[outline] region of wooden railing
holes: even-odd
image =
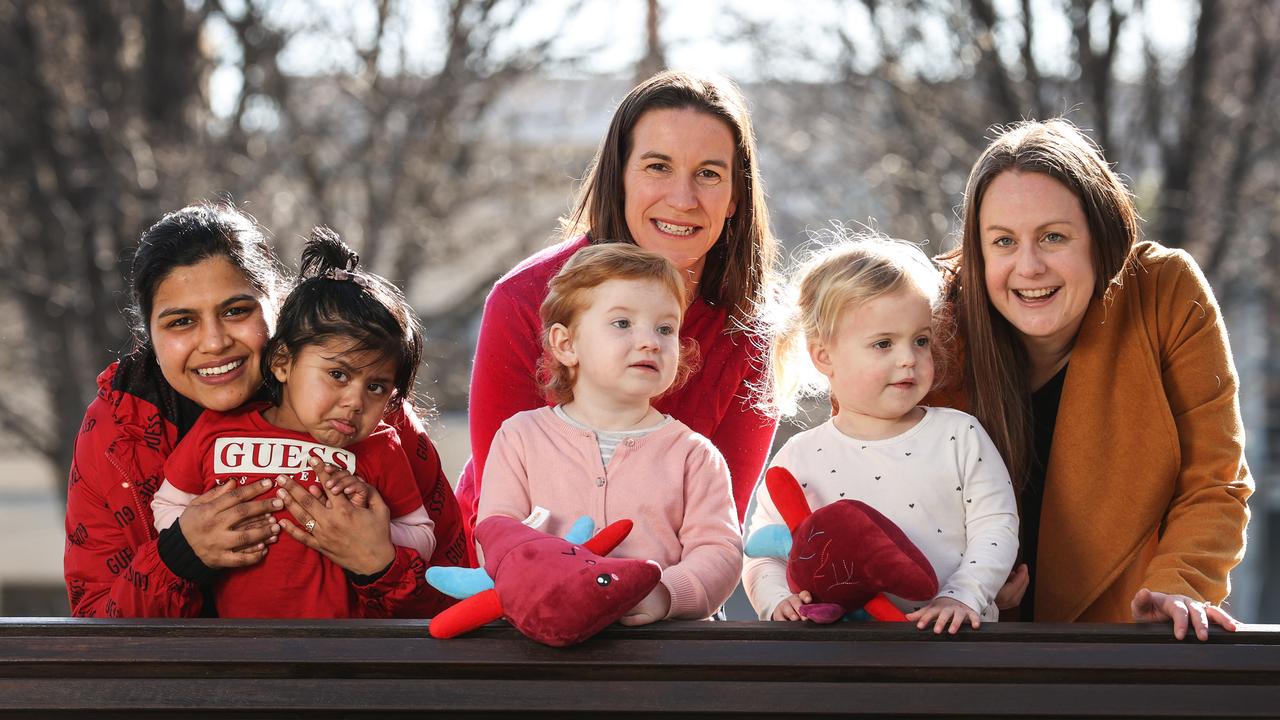
[[[0,712],[40,717],[136,717],[145,713],[203,716],[420,717],[426,714],[635,716],[668,713],[779,717],[827,714],[876,716],[935,715],[983,717],[1144,716],[1280,717],[1280,626],[1258,626],[1238,633],[1214,632],[1208,642],[1174,641],[1165,626],[994,624],[953,637],[938,637],[902,626],[863,624],[662,623],[642,628],[612,628],[576,648],[553,649],[530,642],[508,627],[494,625],[450,642],[428,639],[425,621],[305,621],[0,619]]]

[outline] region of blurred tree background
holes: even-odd
[[[474,332],[483,298],[494,279],[529,252],[549,242],[617,102],[635,80],[665,66],[723,70],[739,81],[752,105],[775,231],[791,247],[833,219],[868,223],[889,234],[946,248],[970,165],[997,124],[1063,114],[1091,132],[1137,194],[1148,238],[1189,250],[1203,266],[1227,312],[1245,390],[1251,461],[1260,485],[1252,542],[1263,545],[1280,431],[1280,400],[1280,285],[1274,278],[1280,231],[1280,5],[1266,0],[816,0],[801,4],[707,2],[689,6],[652,0],[385,0],[298,2],[291,0],[0,0],[0,309],[0,369],[8,379],[0,396],[0,444],[42,457],[65,478],[72,442],[98,372],[128,344],[122,277],[139,233],[161,214],[200,199],[231,199],[273,230],[279,255],[291,264],[310,226],[328,223],[360,251],[368,266],[401,284],[423,317],[430,335],[422,388],[442,412],[464,412]],[[1275,576],[1263,552],[1250,552],[1254,577]]]

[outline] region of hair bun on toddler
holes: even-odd
[[[327,227],[320,226],[313,229],[310,237],[304,247],[301,258],[300,274],[302,278],[319,277],[342,280],[351,279],[360,262],[360,256],[342,241],[335,231]]]
[[[395,360],[395,402],[406,398],[412,402],[418,367],[421,361],[424,342],[421,324],[399,288],[385,278],[359,270],[360,256],[341,240],[337,233],[326,227],[316,227],[305,244],[300,259],[300,272],[297,283],[282,305],[274,335],[269,342],[262,358],[267,397],[278,404],[283,388],[272,372],[271,364],[283,358],[296,357],[303,347],[336,338],[350,340],[348,352],[369,352]]]

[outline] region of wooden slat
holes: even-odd
[[[586,685],[577,681],[381,680],[266,680],[249,678],[231,686],[194,680],[159,680],[144,684],[104,680],[0,680],[0,711],[24,710],[54,714],[171,711],[199,708],[207,712],[271,714],[280,712],[315,717],[331,714],[460,713],[571,714],[676,713],[727,714],[737,717],[783,717],[826,714],[1003,717],[1276,717],[1278,696],[1275,688],[1238,687],[1228,696],[1214,685],[1110,685],[1086,687],[1054,684],[994,685],[939,683],[913,686],[889,683],[840,684],[766,681],[706,682],[613,681]]]
[[[990,624],[979,631],[939,637],[903,626],[734,623],[663,623],[642,628],[612,628],[578,647],[555,649],[532,643],[507,626],[492,626],[451,642],[428,639],[423,621],[201,621],[0,619],[0,711],[46,716],[127,716],[131,713],[197,711],[200,716],[250,714],[361,715],[384,717],[425,712],[491,714],[621,715],[672,712],[750,716],[831,714],[890,715],[941,714],[980,717],[1264,717],[1280,715],[1280,627],[1256,627],[1241,633],[1214,632],[1208,643],[1172,640],[1167,626]]]

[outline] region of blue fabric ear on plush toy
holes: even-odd
[[[754,558],[769,557],[783,559],[787,559],[791,551],[792,543],[791,531],[784,524],[772,524],[761,528],[752,533],[744,548],[745,555]]]
[[[485,551],[484,569],[429,568],[427,582],[449,595],[475,588],[480,591],[431,619],[428,631],[435,638],[451,638],[504,616],[528,638],[553,646],[565,646],[583,641],[618,619],[647,595],[661,579],[661,568],[652,561],[603,557],[625,539],[633,523],[621,519],[580,543],[534,530],[509,517],[491,516],[476,526],[475,537]],[[573,539],[589,537],[594,526],[588,517],[577,520],[569,534]],[[486,584],[478,575],[492,579]]]
[[[429,584],[444,594],[457,599],[464,599],[494,587],[493,581],[483,569],[473,568],[434,566],[427,569],[426,578]]]
[[[593,535],[595,528],[594,522],[590,516],[582,516],[574,523],[564,538],[568,542],[577,545],[585,544]]]

